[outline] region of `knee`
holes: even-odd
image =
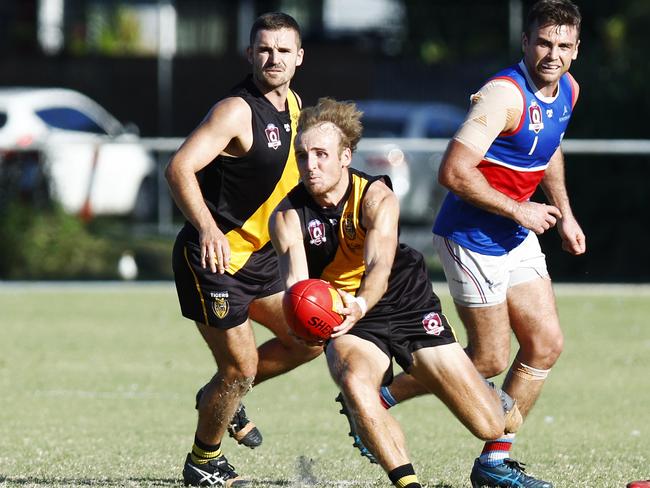
[[[226,377],[223,378],[223,386],[229,391],[240,397],[245,395],[251,390],[255,378],[255,374],[249,375],[242,374],[238,375]]]
[[[495,440],[502,436],[506,429],[506,419],[502,409],[497,401],[487,401],[485,402],[478,402],[467,417],[459,417],[462,422],[474,436],[484,441]]]
[[[505,422],[502,415],[485,416],[481,421],[471,427],[472,434],[483,441],[490,441],[495,440],[503,436],[505,429]]]
[[[218,372],[212,380],[220,381],[232,388],[238,389],[242,389],[246,391],[251,387],[257,372],[257,361],[249,361],[243,364],[233,364],[220,367]]]
[[[564,340],[562,332],[559,329],[554,332],[536,336],[529,342],[521,344],[523,355],[527,360],[540,368],[547,369],[552,367],[557,361],[563,350],[564,344]]]
[[[366,403],[371,400],[377,400],[379,403],[379,392],[372,386],[372,382],[367,378],[353,372],[349,372],[349,371],[339,376],[337,380],[338,385],[349,401],[355,404],[361,404]]]
[[[336,382],[340,388],[346,395],[348,397],[354,396],[363,386],[363,380],[357,375],[351,372],[347,371],[346,372],[339,374]]]

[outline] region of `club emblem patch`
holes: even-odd
[[[422,321],[423,327],[426,333],[430,335],[438,336],[444,331],[444,327],[442,319],[437,312],[431,312],[424,316]]]
[[[266,128],[265,131],[267,142],[268,147],[277,150],[278,147],[281,146],[280,133],[279,129],[273,124],[269,123]]]
[[[320,245],[327,240],[325,233],[325,226],[320,220],[316,219],[312,219],[308,224],[308,230],[310,237],[310,244],[315,245]]]
[[[343,231],[346,238],[351,241],[356,238],[356,230],[354,224],[354,216],[352,213],[348,213],[343,216],[342,225]]]
[[[533,100],[528,108],[528,110],[530,123],[528,128],[537,134],[544,128],[543,119],[543,115],[541,107]]]
[[[228,291],[222,292],[211,292],[210,295],[212,299],[213,297],[212,307],[214,314],[220,319],[222,319],[228,314],[229,310]]]

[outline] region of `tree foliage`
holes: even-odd
[[[647,89],[647,81],[650,77],[650,60],[645,52],[650,43],[650,3],[646,0],[622,0],[615,2],[607,0],[576,0],[583,17],[579,56],[571,70],[582,87],[580,106],[572,123],[571,136],[589,138],[648,138],[648,131],[641,117],[650,111],[650,96]],[[515,61],[520,52],[509,45],[509,2],[490,0],[483,1],[475,0],[404,0],[409,35],[403,53],[427,64],[479,64],[483,66],[494,66]],[[533,1],[524,0],[522,4],[524,16]]]

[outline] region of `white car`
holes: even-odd
[[[55,88],[0,87],[0,156],[8,151],[38,151],[43,156],[46,173],[49,177],[52,196],[68,213],[92,215],[129,215],[144,216],[152,207],[155,178],[155,162],[151,154],[140,144],[138,135],[129,131],[101,106],[83,94],[69,89]]]

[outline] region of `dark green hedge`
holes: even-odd
[[[5,206],[0,215],[0,279],[11,280],[72,280],[121,279],[117,270],[117,264],[123,253],[129,251],[134,255],[138,269],[138,279],[155,280],[172,278],[171,267],[171,239],[131,236],[128,222],[121,223],[119,232],[114,230],[108,232],[99,224],[86,225],[76,216],[68,215],[55,205],[50,208],[35,208],[25,203],[13,202]]]

